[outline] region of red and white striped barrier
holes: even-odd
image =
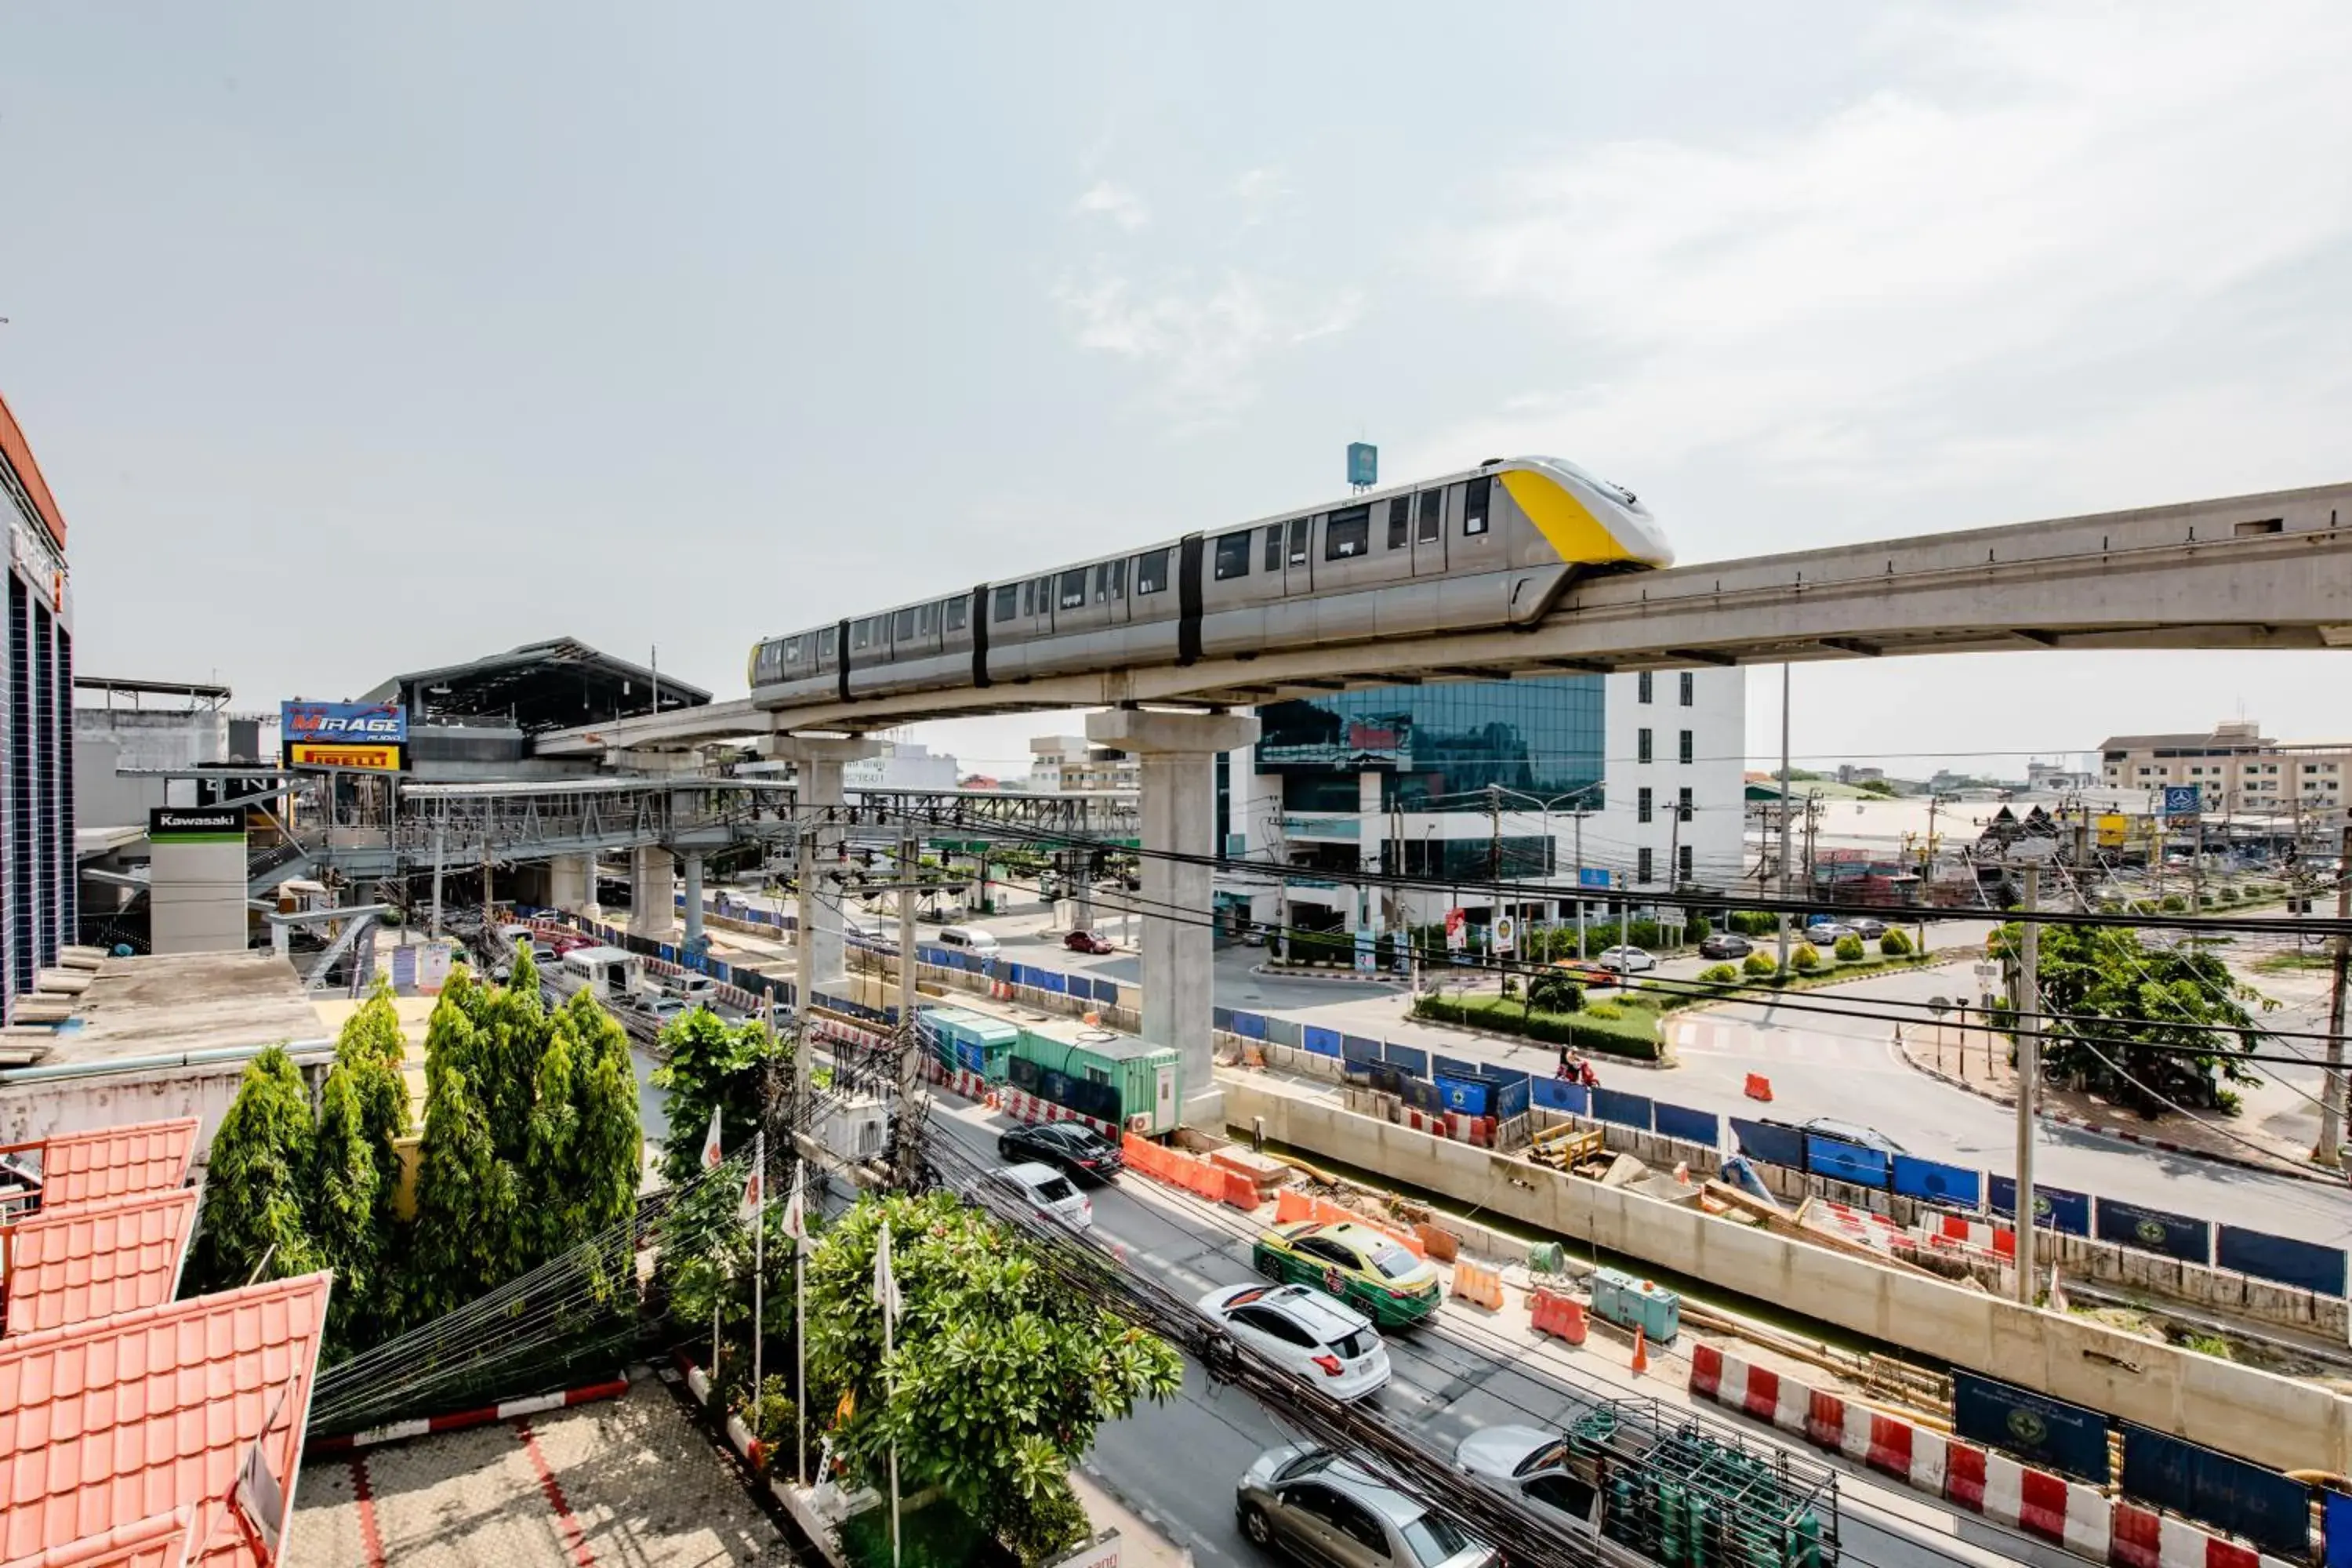
[[[2262,1554],[2251,1546],[2212,1537],[2192,1523],[2119,1501],[2115,1506],[2109,1561],[2125,1568],[2288,1568],[2280,1559]]]
[[[1816,1199],[1805,1206],[1801,1217],[1805,1224],[1890,1256],[1912,1248],[1916,1243],[1911,1234],[1885,1216],[1841,1204]]]
[[[429,1435],[487,1426],[548,1411],[625,1395],[629,1386],[626,1377],[556,1393],[512,1400],[469,1411],[396,1422],[347,1435],[320,1438],[308,1444],[306,1452],[313,1454],[343,1452]]]
[[[926,1055],[923,1061],[923,1070],[927,1078],[935,1085],[965,1099],[975,1102],[984,1100],[988,1091],[988,1086],[982,1075],[963,1068],[950,1068]]]
[[[2014,1229],[1967,1215],[1953,1214],[1932,1214],[1915,1227],[1915,1232],[1932,1246],[1944,1243],[1994,1255],[2005,1261],[2013,1262],[2016,1244]]]
[[[1070,1121],[1083,1124],[1116,1141],[1123,1137],[1124,1130],[1113,1124],[1084,1115],[1071,1109],[1016,1089],[1007,1087],[1001,1094],[1001,1106],[1005,1113],[1024,1121]]]
[[[2014,1459],[1966,1444],[1955,1444],[1950,1454],[1944,1491],[1947,1500],[1992,1520],[2062,1545],[2094,1561],[2105,1561],[2109,1555],[2114,1504],[2093,1487],[2027,1467]]]

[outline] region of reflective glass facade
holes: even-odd
[[[1383,810],[1485,811],[1489,784],[1546,800],[1601,808],[1604,755],[1603,677],[1575,675],[1507,682],[1461,682],[1349,691],[1261,706],[1258,771],[1283,774],[1286,812],[1354,811],[1360,806],[1356,774],[1366,770],[1381,774]],[[1532,809],[1522,800],[1508,809]]]

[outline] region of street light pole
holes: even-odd
[[[2021,1303],[2032,1305],[2034,1295],[2034,1251],[2036,1201],[2033,1172],[2035,1098],[2039,1069],[2038,921],[2034,919],[2040,889],[2040,865],[2029,862],[2023,868],[2021,911],[2025,916],[2021,944],[2016,1040],[2018,1055],[2015,1207],[2017,1297]]]
[[[1790,958],[1790,922],[1786,905],[1790,897],[1790,799],[1791,763],[1790,733],[1790,666],[1784,661],[1781,700],[1781,763],[1779,784],[1780,825],[1778,863],[1779,900],[1782,905],[1777,922],[1779,967],[1781,973],[1787,973]]]
[[[2313,1157],[2318,1163],[2332,1169],[2340,1167],[2345,1084],[2342,1069],[2345,1053],[2347,970],[2352,972],[2352,936],[2339,932],[2334,942],[2326,1071],[2322,1095],[2320,1129]],[[2339,921],[2352,918],[2352,819],[2348,819],[2343,830],[2338,869],[2336,916]]]

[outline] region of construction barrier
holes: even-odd
[[[1588,1326],[1584,1306],[1571,1296],[1547,1289],[1538,1289],[1531,1293],[1529,1300],[1531,1327],[1538,1332],[1553,1335],[1572,1345],[1581,1345],[1587,1341]]]
[[[1505,1304],[1500,1276],[1497,1270],[1461,1258],[1454,1263],[1451,1293],[1455,1298],[1499,1311]]]
[[[1749,1073],[1745,1076],[1744,1094],[1749,1099],[1768,1102],[1772,1100],[1773,1095],[1769,1078],[1761,1074]]]
[[[1277,1194],[1275,1225],[1286,1226],[1312,1218],[1312,1205],[1307,1194],[1289,1189],[1284,1189]]]
[[[1208,1200],[1249,1211],[1256,1208],[1260,1201],[1253,1180],[1206,1160],[1132,1134],[1124,1134],[1120,1142],[1127,1167],[1152,1179],[1189,1191]],[[1296,1193],[1284,1193],[1283,1199],[1294,1200],[1287,1212],[1299,1218],[1298,1205],[1306,1201]],[[1285,1207],[1278,1202],[1276,1223],[1284,1223]]]

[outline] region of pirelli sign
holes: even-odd
[[[343,743],[298,742],[288,744],[288,765],[294,767],[331,768],[383,772],[401,772],[405,770],[405,746],[395,744]]]
[[[281,704],[281,742],[286,766],[391,773],[405,772],[407,761],[407,728],[404,709],[398,703],[333,703],[296,700]]]

